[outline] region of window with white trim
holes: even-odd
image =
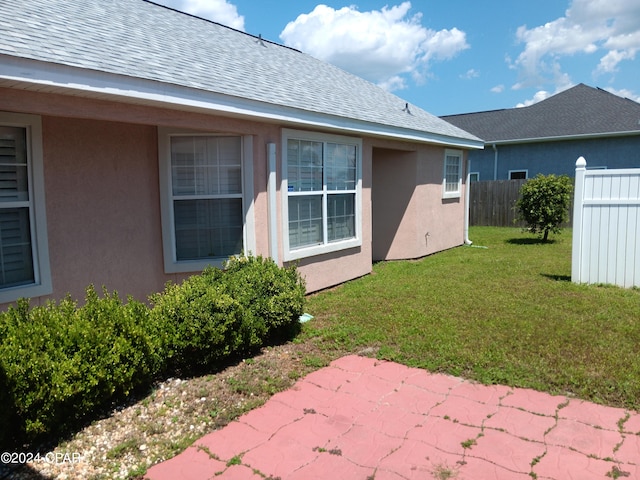
[[[49,265],[44,202],[44,184],[42,158],[42,138],[40,117],[36,116],[0,112],[0,303],[13,301],[21,297],[34,297],[48,294],[52,291]]]
[[[457,198],[461,196],[462,176],[462,151],[456,150],[450,150],[445,150],[443,183],[443,198]]]
[[[170,272],[181,272],[198,271],[209,265],[220,265],[229,257],[249,250],[246,240],[246,225],[247,211],[244,197],[246,177],[244,170],[245,143],[242,136],[230,136],[207,134],[179,133],[174,134],[163,132],[160,136],[160,150],[163,215],[163,241],[165,253],[165,271]]]
[[[289,130],[283,130],[283,192],[287,193],[283,203],[285,261],[355,247],[361,245],[361,157],[362,143],[360,139],[341,136]]]

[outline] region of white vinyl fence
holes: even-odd
[[[640,169],[586,170],[586,160],[581,156],[576,163],[572,259],[572,281],[579,283],[600,283],[613,284],[625,287],[640,287]]]

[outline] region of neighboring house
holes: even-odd
[[[170,280],[175,282],[242,251],[274,258],[281,265],[296,262],[310,292],[370,273],[373,260],[420,257],[464,243],[464,174],[467,151],[484,146],[478,138],[359,78],[296,50],[142,0],[3,0],[0,33],[0,304],[31,296],[34,304],[69,294],[80,299],[89,283],[143,299]]]
[[[599,89],[580,84],[528,107],[443,116],[441,118],[483,139],[486,149],[470,152],[469,159],[472,180],[497,180],[531,178],[539,174],[564,174],[573,177],[575,172],[575,162],[581,156],[585,157],[590,168],[623,168],[640,167],[640,104]]]

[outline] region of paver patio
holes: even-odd
[[[481,385],[462,379],[359,356],[346,356],[300,380],[290,389],[275,395],[263,406],[244,415],[224,428],[206,435],[178,456],[149,468],[146,477],[151,480],[245,479],[250,480],[279,479],[386,480],[455,478],[461,480],[580,480],[616,478],[640,479],[640,413],[602,406],[565,396],[554,396],[526,389]]]

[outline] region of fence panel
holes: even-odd
[[[469,224],[473,226],[523,226],[523,224],[515,222],[517,214],[515,208],[515,204],[519,197],[519,192],[521,187],[526,181],[524,178],[517,180],[502,180],[473,182],[470,186],[469,209]]]
[[[586,170],[586,161],[581,156],[576,163],[576,176],[574,208],[574,223],[572,253],[572,281],[579,283],[600,283],[613,284],[625,287],[640,287],[640,249],[638,239],[640,239],[640,169],[596,170]]]
[[[528,179],[519,179],[515,180],[495,180],[475,182],[470,184],[469,203],[469,226],[526,227],[525,222],[515,220],[518,214],[515,205],[519,197],[520,188]],[[569,207],[568,216],[568,221],[561,226],[565,228],[571,228],[573,221],[573,210]],[[570,204],[574,203],[572,198]]]

